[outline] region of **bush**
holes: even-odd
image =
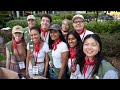
[[[0,61],[5,60],[5,56],[1,54],[0,55]]]
[[[97,33],[111,33],[120,32],[120,21],[105,21],[103,22],[93,21],[91,22],[86,22],[85,26],[86,28],[87,29]]]
[[[0,28],[2,28],[6,26],[6,22],[8,22],[10,20],[9,11],[0,11]]]
[[[103,51],[105,55],[105,56],[110,57],[120,57],[120,48],[119,50],[120,46],[120,31],[119,33],[109,34],[105,33],[107,34],[99,34],[99,35],[101,38],[103,46]]]
[[[7,21],[6,26],[12,28],[17,25],[19,25],[23,27],[26,27],[27,25],[27,21],[25,20],[12,20],[8,22]]]

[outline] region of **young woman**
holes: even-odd
[[[32,41],[27,44],[27,52],[26,67],[26,72],[28,79],[29,77],[32,78],[35,76],[42,76],[46,77],[47,76],[48,66],[49,61],[48,52],[49,48],[48,44],[41,39],[41,35],[40,35],[41,33],[38,27],[32,27],[30,33]]]
[[[79,79],[118,79],[118,74],[116,69],[107,61],[106,60],[103,56],[102,53],[102,43],[100,37],[96,34],[90,34],[86,36],[83,42],[83,47],[84,59],[80,59],[80,73],[79,77],[80,75]]]
[[[68,74],[70,77],[70,79],[75,79],[79,78],[79,75],[78,74],[80,73],[79,64],[78,64],[80,59],[82,59],[82,42],[81,38],[80,38],[78,33],[75,31],[70,31],[67,36],[67,41],[69,49],[70,55],[69,54],[68,67]]]
[[[26,64],[25,66],[26,58],[26,48],[25,50],[26,46],[25,41],[24,42],[23,35],[23,28],[21,26],[17,25],[13,27],[12,30],[12,41],[10,41],[7,43],[6,44],[6,68],[12,70],[16,72],[19,72],[17,73],[21,76],[19,77],[25,77],[25,70]]]
[[[49,71],[50,79],[64,79],[66,78],[66,74],[64,73],[66,73],[66,69],[68,58],[68,53],[69,55],[67,44],[66,45],[65,40],[62,34],[60,26],[58,24],[54,24],[50,26],[50,30],[49,45],[50,50],[49,53],[50,60],[49,65]]]

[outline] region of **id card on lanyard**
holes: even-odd
[[[18,62],[19,67],[20,69],[24,69],[25,68],[25,64],[23,60],[22,62]]]
[[[38,66],[33,66],[33,74],[38,74]]]

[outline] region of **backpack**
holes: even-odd
[[[98,74],[96,75],[98,75],[100,79],[102,79],[106,72],[110,70],[114,70],[117,71],[110,63],[110,62],[105,61],[104,59],[101,63],[100,68],[99,66]]]
[[[28,28],[24,28],[24,39],[26,43],[27,44],[31,39]]]

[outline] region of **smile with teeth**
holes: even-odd
[[[89,54],[93,53],[93,51],[85,51]]]

